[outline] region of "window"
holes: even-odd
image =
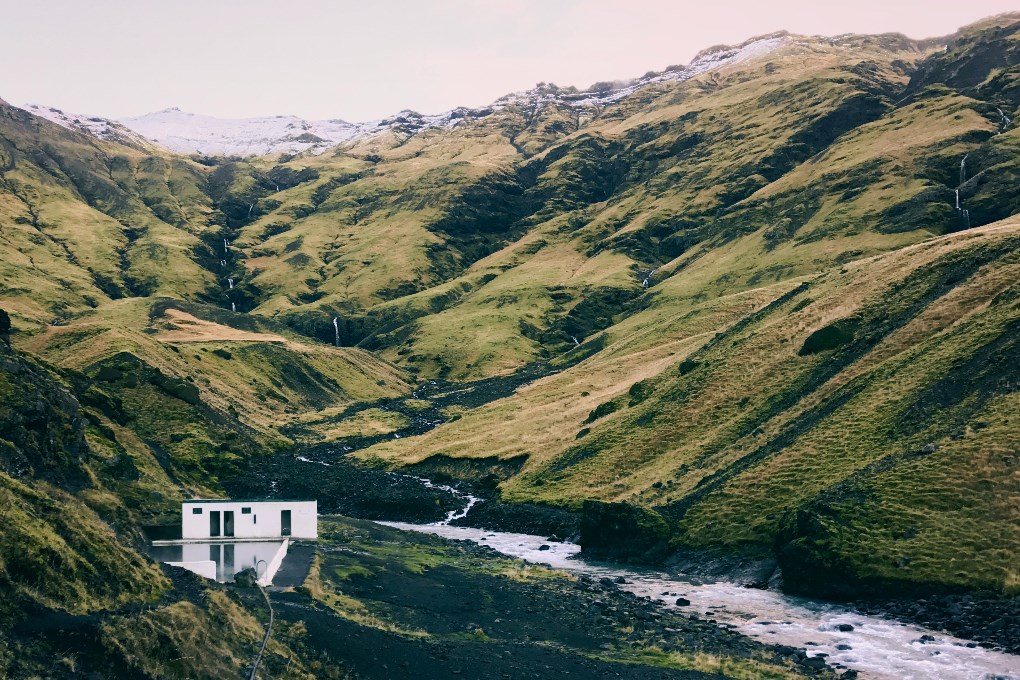
[[[251,514],[251,507],[242,507],[241,512],[243,514]]]
[[[193,507],[192,509],[192,513],[196,515],[198,514],[202,514],[203,510],[201,507]]]

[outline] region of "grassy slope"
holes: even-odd
[[[914,44],[895,37],[849,39],[844,45],[812,40],[790,44],[767,58],[680,83],[647,88],[576,131],[550,138],[527,159],[517,155],[493,132],[514,130],[507,117],[494,116],[394,148],[384,141],[371,147],[373,167],[365,169],[365,148],[348,149],[317,162],[320,185],[339,170],[355,179],[333,190],[314,212],[296,221],[286,217],[315,190],[315,183],[294,190],[278,209],[244,230],[261,234],[268,222],[290,229],[258,245],[255,284],[277,270],[266,312],[281,310],[280,292],[290,304],[312,299],[284,314],[325,339],[333,315],[359,328],[351,335],[422,375],[462,379],[502,373],[567,348],[608,325],[608,318],[623,311],[620,302],[641,293],[641,272],[658,266],[657,280],[751,231],[765,229],[767,248],[730,263],[704,286],[703,295],[725,294],[808,273],[834,263],[893,248],[956,226],[950,189],[935,182],[950,177],[958,158],[995,129],[967,99],[949,92],[900,109],[893,102],[907,83],[904,66],[925,56]],[[449,225],[458,204],[449,186],[461,185],[467,197],[491,173],[516,159],[525,206],[517,224],[528,228],[525,237],[472,264],[462,253],[441,260],[422,256],[428,245],[457,240],[429,225]],[[421,293],[383,301],[401,287],[385,258],[399,258]],[[595,297],[616,299],[598,320],[585,308],[570,316],[578,301]],[[294,292],[280,284],[315,280],[314,286]],[[486,220],[497,221],[508,208],[500,202]],[[388,239],[384,261],[377,251],[378,238]],[[375,293],[359,284],[370,271]],[[287,270],[298,262],[309,277]],[[464,161],[464,144],[470,141],[473,154]],[[479,226],[453,219],[459,229]],[[927,177],[936,166],[946,177]],[[554,121],[557,110],[540,113]],[[903,135],[908,126],[920,134]]]
[[[244,460],[291,445],[280,429],[313,439],[385,434],[403,426],[407,415],[360,408],[358,422],[335,421],[352,404],[406,395],[414,377],[459,380],[503,374],[540,359],[567,370],[543,378],[416,439],[390,440],[362,453],[398,466],[441,453],[454,457],[529,456],[522,473],[502,486],[505,498],[580,507],[585,500],[623,501],[654,509],[668,520],[672,545],[781,556],[792,583],[818,591],[813,574],[832,582],[919,583],[1017,592],[1015,425],[1015,220],[995,223],[1020,210],[1017,130],[999,132],[997,106],[1012,116],[1020,105],[1015,66],[1017,25],[1002,21],[964,31],[946,52],[896,36],[794,39],[777,52],[684,82],[650,86],[589,118],[555,103],[530,110],[517,104],[442,132],[395,131],[315,157],[210,161],[208,166],[162,152],[99,142],[0,103],[0,288],[17,330],[14,343],[67,370],[85,410],[86,487],[6,476],[2,490],[18,520],[6,537],[31,547],[32,562],[17,577],[20,596],[60,609],[75,599],[97,608],[150,599],[166,584],[139,585],[151,569],[129,551],[105,580],[125,583],[125,593],[84,592],[91,549],[119,555],[138,524],[171,518],[182,496],[215,493]],[[87,547],[68,546],[70,581],[52,576],[55,593],[35,593],[24,572],[56,574],[57,562],[40,546],[71,534],[87,537]],[[32,532],[28,517],[45,507],[74,508],[74,526],[54,519],[45,532]],[[813,354],[798,354],[812,333],[831,326],[821,337],[845,342]],[[930,240],[965,226],[954,206],[956,187],[979,229]],[[336,316],[343,342],[361,349],[331,347]],[[959,187],[959,159],[969,153],[967,180]],[[19,393],[13,383],[4,390],[5,406]]]
[[[629,502],[655,508],[671,521],[676,544],[766,555],[778,540],[813,552],[808,557],[859,578],[976,586],[1010,592],[1016,590],[1017,515],[1007,499],[1016,497],[1010,414],[1016,409],[1012,338],[1019,316],[1015,289],[1020,223],[1013,221],[939,238],[796,281],[722,298],[671,319],[655,306],[620,325],[639,328],[583,362],[412,441],[386,442],[363,453],[409,464],[439,453],[453,456],[530,455],[523,472],[503,488],[505,498],[577,506],[586,498]],[[800,353],[812,333],[841,321],[851,330],[842,345],[806,355]]]
[[[361,350],[309,344],[284,328],[210,307],[164,299],[136,299],[111,302],[65,326],[53,327],[31,338],[26,347],[55,364],[77,370],[95,380],[121,407],[124,422],[110,424],[135,458],[151,473],[142,477],[152,489],[182,487],[188,492],[219,493],[218,478],[235,470],[247,457],[292,445],[278,430],[301,415],[404,394],[409,388],[401,371]]]
[[[0,107],[0,212],[3,216],[2,237],[6,254],[0,276],[6,291],[5,302],[18,324],[27,327],[82,311],[108,300],[127,296],[156,294],[187,295],[209,284],[210,276],[193,258],[210,209],[202,172],[189,162],[163,154],[102,142],[70,131],[5,104]]]
[[[3,520],[0,530],[0,590],[0,674],[10,677],[76,677],[92,671],[108,677],[224,677],[246,666],[263,631],[259,610],[240,606],[218,587],[201,585],[193,576],[173,581],[136,549],[143,541],[138,528],[174,487],[170,482],[152,484],[137,442],[124,438],[125,430],[103,412],[117,409],[99,385],[75,371],[58,371],[0,346],[0,498]],[[293,664],[282,677],[309,677],[299,656],[277,641],[274,652],[292,658]]]

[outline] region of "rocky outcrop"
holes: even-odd
[[[84,438],[85,424],[76,397],[42,366],[21,356],[4,343],[0,343],[0,470],[17,479],[40,478],[66,488],[79,488],[86,484],[86,475],[80,461],[88,449]]]
[[[585,501],[582,508],[579,542],[583,552],[595,558],[645,562],[657,562],[666,557],[669,550],[670,529],[665,520],[654,511],[625,503],[607,503],[596,501]]]

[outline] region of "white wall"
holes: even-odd
[[[210,539],[210,512],[216,511],[220,513],[221,534],[217,538],[230,539],[222,532],[224,513],[229,511],[234,513],[234,538],[281,538],[281,514],[283,510],[291,510],[291,538],[317,539],[317,501],[187,501],[182,504],[182,539]],[[250,514],[243,514],[242,508],[250,508]],[[202,511],[198,514],[193,511],[197,508]]]

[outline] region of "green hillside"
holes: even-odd
[[[900,35],[813,37],[777,34],[745,43],[767,47],[682,79],[676,66],[613,98],[547,84],[428,128],[413,111],[323,153],[250,157],[182,156],[152,144],[126,145],[70,130],[0,100],[0,306],[12,319],[11,345],[0,345],[0,676],[75,677],[75,659],[99,673],[161,677],[230,676],[248,664],[263,629],[262,599],[167,571],[143,556],[144,525],[174,523],[184,497],[287,491],[320,494],[321,507],[374,519],[392,511],[420,520],[441,518],[455,501],[447,492],[403,487],[384,471],[412,471],[464,482],[493,505],[559,510],[579,523],[583,548],[595,555],[678,566],[706,556],[726,564],[779,565],[787,592],[840,599],[961,593],[997,598],[1020,597],[1020,361],[1020,127],[1020,14],[977,22],[944,40],[915,41]],[[476,639],[415,618],[352,588],[352,574],[378,576],[387,561],[410,573],[441,565],[458,583],[504,591],[499,575],[545,596],[574,588],[548,573],[506,576],[506,562],[423,541],[405,546],[390,531],[338,518],[295,602],[317,626],[344,626],[398,649],[450,645],[463,655],[474,643],[549,645],[573,663],[641,664],[693,673],[720,669],[736,677],[783,677],[800,673],[764,647],[729,638],[663,652],[645,638],[603,654],[554,637]],[[317,628],[301,632],[295,619],[269,650],[276,677],[347,676]],[[66,654],[56,647],[66,620],[85,631]],[[298,456],[310,451],[334,464],[312,473]],[[359,543],[359,557],[340,556],[329,541]]]

